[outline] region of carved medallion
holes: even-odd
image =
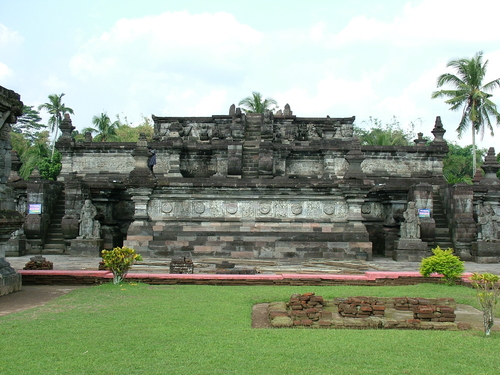
[[[335,205],[328,203],[329,204],[325,204],[323,209],[324,213],[328,215],[332,215],[335,211]]]
[[[233,202],[234,203],[226,203],[226,212],[230,214],[236,214],[238,210],[238,204]]]
[[[270,213],[271,209],[271,204],[267,203],[261,203],[259,207],[259,210],[261,214],[266,215]]]
[[[365,202],[367,203],[363,203],[361,210],[362,214],[370,214],[372,210],[371,203]]]
[[[296,215],[298,215],[302,213],[302,205],[300,204],[292,204],[291,209],[292,213]]]
[[[162,212],[167,213],[171,213],[173,209],[173,205],[172,204],[167,202],[168,203],[164,203],[161,208]]]
[[[205,210],[205,204],[202,202],[195,202],[194,205],[194,209],[195,213],[200,214],[202,214]]]

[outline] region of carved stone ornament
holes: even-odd
[[[298,215],[302,213],[302,205],[298,204],[292,204],[291,209],[292,213],[296,215]]]
[[[328,215],[332,215],[335,211],[335,205],[328,203],[330,204],[325,204],[323,209],[324,213]]]
[[[205,210],[205,204],[202,202],[197,202],[195,203],[194,204],[194,209],[195,213],[200,214],[202,214]]]
[[[233,202],[234,203],[226,203],[226,212],[230,214],[236,214],[238,210],[238,204]]]
[[[168,203],[164,203],[161,208],[162,212],[167,213],[171,213],[173,210],[173,206],[172,204],[167,202]]]
[[[261,203],[259,207],[259,210],[261,214],[266,215],[270,213],[271,209],[271,204],[267,203]]]

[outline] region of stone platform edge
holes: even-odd
[[[203,274],[175,274],[153,273],[129,273],[126,277],[126,282],[138,282],[156,285],[286,285],[294,286],[303,285],[323,285],[327,286],[338,285],[380,286],[412,285],[423,283],[444,283],[440,275],[431,275],[431,277],[424,277],[418,272],[391,272],[369,271],[362,275],[296,274],[285,273],[277,274],[237,275]],[[22,284],[27,285],[83,285],[102,284],[108,282],[114,277],[110,271],[84,271],[62,270],[21,270],[17,272],[22,275]],[[469,279],[472,273],[464,273],[459,284],[469,284]]]

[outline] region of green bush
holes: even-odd
[[[453,255],[453,249],[442,250],[439,246],[432,250],[434,255],[426,258],[422,259],[420,266],[420,273],[425,277],[427,277],[434,273],[443,275],[446,284],[453,285],[457,279],[459,279],[465,270],[464,266],[464,262],[460,260],[458,256]]]
[[[139,254],[136,254],[134,249],[126,247],[117,247],[112,250],[102,250],[101,252],[105,267],[113,272],[113,283],[118,284],[122,282],[129,270],[132,266],[136,260],[141,261],[143,257]]]

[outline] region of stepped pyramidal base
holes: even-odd
[[[397,242],[396,240],[395,249],[393,252],[393,260],[398,261],[412,261],[417,262],[430,255],[427,243],[419,239],[401,239]]]

